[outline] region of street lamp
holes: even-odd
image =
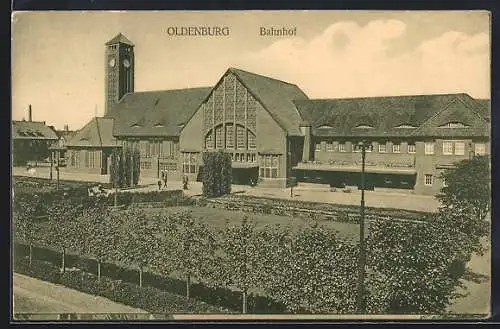
[[[365,277],[365,265],[366,261],[365,240],[365,199],[364,195],[365,187],[365,166],[366,150],[372,150],[372,144],[366,141],[362,141],[357,144],[357,149],[361,151],[362,158],[361,179],[361,188],[360,221],[359,232],[360,238],[360,242],[359,246],[360,250],[358,268],[357,304],[358,308],[358,313],[363,314],[365,313],[365,289],[364,285]]]
[[[469,143],[469,160],[472,160],[475,155],[475,153],[472,146],[472,143]]]

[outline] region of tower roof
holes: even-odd
[[[134,46],[134,44],[121,33],[120,33],[117,35],[105,44],[106,45],[110,45],[119,43],[126,44],[132,46]]]

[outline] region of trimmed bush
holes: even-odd
[[[186,299],[185,297],[165,292],[153,287],[145,287],[141,288],[134,284],[126,282],[114,281],[104,276],[99,282],[96,276],[80,271],[71,271],[61,274],[58,267],[50,263],[41,261],[34,261],[31,267],[25,259],[16,259],[14,266],[15,272],[46,281],[66,286],[89,294],[102,296],[116,302],[145,310],[152,313],[228,313],[228,310],[220,308],[192,299]]]
[[[232,170],[231,157],[230,153],[218,152],[207,152],[203,153],[203,171],[202,175],[203,189],[203,196],[211,198],[212,197],[217,197],[231,193]]]

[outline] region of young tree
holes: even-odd
[[[82,208],[81,204],[76,204],[69,199],[63,199],[50,205],[47,210],[50,227],[43,231],[41,239],[43,242],[49,245],[55,246],[62,251],[62,256],[61,269],[64,273],[66,266],[66,253],[67,249],[75,251],[81,250],[82,237],[80,235],[80,231],[78,227],[78,218],[82,213]]]
[[[219,259],[219,281],[223,282],[226,286],[233,286],[242,291],[242,313],[247,313],[247,295],[249,289],[259,286],[261,275],[260,271],[259,248],[256,229],[256,224],[249,221],[247,216],[244,216],[240,225],[236,226],[232,225],[227,225],[223,235],[223,240],[221,244],[221,249],[222,253]]]
[[[133,180],[132,182],[133,186],[137,186],[139,182],[140,176],[140,152],[137,148],[132,151],[133,163]]]
[[[295,234],[291,234],[285,229],[266,230],[262,232],[259,245],[264,252],[264,267],[263,272],[267,274],[262,282],[267,294],[280,301],[293,313],[303,312],[322,313],[346,313],[353,312],[356,308],[356,267],[357,249],[347,241],[337,236],[335,232],[315,223],[311,223],[298,230]]]
[[[116,256],[117,260],[123,263],[136,265],[139,270],[139,284],[142,288],[143,269],[151,265],[153,261],[152,256],[160,247],[158,233],[160,230],[160,221],[158,221],[156,216],[149,216],[141,209],[131,209],[122,214],[124,221],[120,235],[121,237],[119,246],[116,249]]]
[[[202,222],[193,218],[190,212],[177,213],[177,228],[173,237],[175,248],[173,254],[173,269],[183,274],[186,279],[186,297],[190,298],[190,287],[192,279],[202,279],[207,270],[213,263],[215,248],[215,240],[211,230]]]
[[[202,178],[203,184],[203,195],[206,197],[216,197],[231,193],[232,170],[230,154],[221,151],[219,152],[205,152],[203,155],[203,174]]]
[[[134,168],[133,167],[133,163],[132,152],[130,148],[127,147],[123,149],[122,161],[123,163],[123,170],[121,174],[123,175],[124,185],[128,187],[132,186],[132,178]]]
[[[97,199],[92,199],[84,210],[78,221],[81,243],[81,253],[87,255],[96,259],[97,263],[97,276],[99,282],[101,275],[101,263],[107,260],[111,260],[119,246],[119,242],[122,238],[119,231],[119,227],[121,223],[121,217],[111,213],[108,207]]]
[[[121,175],[122,167],[122,152],[119,148],[115,148],[112,152],[110,157],[111,161],[110,170],[110,182],[114,188],[117,188],[123,186],[122,183]]]
[[[411,223],[380,219],[370,222],[370,234],[367,240],[367,275],[366,279],[367,293],[367,309],[369,313],[416,314],[442,313],[456,296],[455,289],[459,284],[459,280],[450,274],[454,244],[450,236],[430,223]]]
[[[490,158],[487,156],[476,156],[471,159],[463,160],[457,163],[455,168],[445,170],[441,177],[446,183],[437,197],[442,205],[437,216],[435,216],[434,224],[451,234],[455,239],[458,247],[457,250],[464,259],[470,259],[469,255],[473,252],[481,254],[484,250],[481,244],[481,239],[489,234],[489,223],[487,217],[490,213],[491,207],[491,191]]]

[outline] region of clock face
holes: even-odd
[[[124,67],[128,68],[130,67],[130,63],[129,59],[125,58],[127,59],[124,59],[123,63]]]
[[[109,61],[109,65],[110,67],[114,67],[116,63],[116,60],[113,58],[112,57]]]

